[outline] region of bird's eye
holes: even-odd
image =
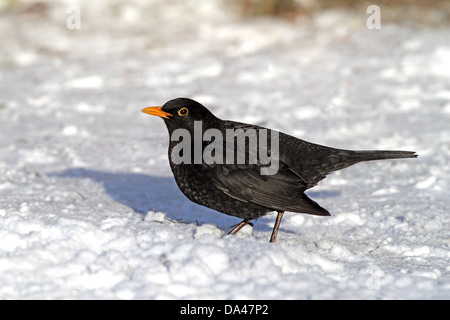
[[[187,108],[185,107],[181,108],[178,112],[178,115],[181,116],[186,116],[188,113],[189,112]]]

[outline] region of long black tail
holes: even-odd
[[[411,158],[415,158],[418,156],[415,152],[409,151],[382,151],[370,150],[368,151],[354,151],[349,154],[348,161],[358,163],[356,162],[366,161],[379,160],[388,159]]]

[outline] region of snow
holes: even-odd
[[[366,16],[333,11],[291,21],[266,18],[240,19],[218,0],[201,3],[190,1],[79,1],[48,2],[34,10],[14,10],[2,15],[0,29],[0,299],[450,299],[450,201],[448,195],[450,176],[450,33],[448,28],[419,28],[382,24],[380,31],[365,28]],[[399,149],[416,151],[421,156],[415,159],[360,164],[329,176],[308,194],[331,212],[333,217],[317,217],[287,213],[283,219],[277,244],[268,243],[275,218],[275,212],[257,220],[234,236],[225,235],[239,220],[191,203],[176,187],[167,161],[167,133],[162,120],[140,113],[142,107],[158,105],[178,96],[189,96],[205,104],[219,117],[265,125],[319,144],[352,149]],[[77,3],[81,9],[81,30],[66,29],[67,6]]]

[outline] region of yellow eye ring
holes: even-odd
[[[189,110],[185,107],[181,108],[178,112],[178,115],[181,116],[186,116],[189,112]]]

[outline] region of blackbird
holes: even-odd
[[[169,132],[169,158],[170,166],[177,184],[182,193],[192,201],[220,212],[243,219],[229,234],[235,234],[252,220],[274,211],[279,212],[269,242],[276,242],[279,227],[285,211],[323,216],[330,216],[329,212],[307,196],[304,191],[314,186],[331,172],[342,169],[363,161],[403,158],[415,158],[418,154],[408,151],[356,151],[333,148],[311,143],[277,131],[254,125],[220,119],[215,116],[205,107],[196,101],[186,98],[177,98],[167,102],[161,107],[145,107],[142,112],[163,118]],[[271,162],[266,161],[270,157]]]

